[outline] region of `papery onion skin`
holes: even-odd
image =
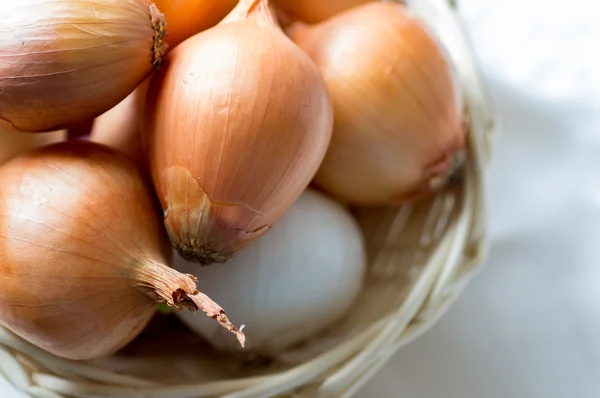
[[[331,103],[324,84],[313,62],[288,39],[276,24],[266,2],[262,0],[242,0],[229,16],[217,26],[187,40],[166,56],[163,66],[152,81],[147,103],[144,131],[151,173],[157,193],[163,207],[165,224],[173,245],[184,258],[204,264],[225,261],[236,252],[264,234],[300,195],[312,179],[322,160],[330,140],[333,120]]]
[[[121,101],[160,63],[165,49],[161,38],[165,35],[163,14],[148,0],[81,0],[67,1],[45,0],[2,1],[2,18],[0,22],[0,118],[12,123],[17,129],[35,132],[52,130],[83,122],[101,114]]]
[[[164,14],[167,21],[167,27],[168,33],[165,38],[170,50],[186,39],[217,24],[232,10],[237,3],[237,0],[155,0],[156,5]]]
[[[465,130],[462,118],[462,103],[460,90],[451,64],[442,46],[421,21],[411,15],[402,4],[375,2],[356,7],[319,24],[311,26],[295,24],[288,32],[297,44],[310,55],[319,67],[327,84],[334,104],[335,122],[331,144],[326,157],[315,179],[317,184],[342,200],[359,205],[372,205],[403,202],[421,197],[442,186],[464,157]]]
[[[0,120],[0,165],[17,156],[22,153],[29,151],[42,146],[66,140],[66,130],[44,133],[32,134],[20,132],[7,122]]]
[[[281,10],[288,18],[303,21],[309,23],[317,23],[360,4],[375,1],[373,0],[288,0],[272,0],[273,4]]]
[[[180,274],[165,265],[170,258],[171,248],[157,213],[158,209],[148,188],[133,162],[110,148],[89,142],[66,142],[43,148],[15,159],[0,167],[0,319],[0,323],[24,339],[60,357],[78,360],[90,359],[111,354],[130,342],[144,327],[156,311],[158,302],[165,302],[173,306],[190,305],[182,301],[184,296],[198,293],[193,277]]]

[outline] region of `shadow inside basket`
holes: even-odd
[[[352,209],[366,238],[368,257],[368,273],[364,288],[353,308],[342,321],[307,341],[284,352],[265,357],[239,356],[215,352],[207,342],[187,329],[174,315],[157,314],[143,333],[127,347],[111,357],[88,362],[115,373],[126,374],[161,384],[196,384],[215,381],[259,376],[283,371],[311,360],[374,329],[378,323],[402,306],[428,264],[433,253],[448,230],[457,219],[464,199],[464,170],[461,169],[446,187],[430,198],[404,205]],[[345,356],[351,357],[351,348]]]

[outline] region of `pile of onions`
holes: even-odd
[[[243,344],[243,336],[228,320],[221,308],[197,289],[194,276],[179,273],[167,266],[171,251],[163,230],[152,195],[135,165],[124,156],[104,146],[87,142],[57,143],[14,159],[0,167],[0,323],[24,339],[58,356],[77,360],[94,358],[112,353],[131,341],[146,325],[162,301],[176,308],[183,306],[204,311],[238,336]]]
[[[311,181],[323,159],[331,136],[333,120],[332,109],[326,87],[314,63],[280,30],[266,0],[242,0],[230,14],[218,25],[185,41],[166,56],[162,67],[152,79],[145,111],[144,136],[152,178],[164,212],[164,221],[173,245],[184,258],[204,264],[223,262],[265,233],[289,208]]]
[[[362,235],[354,219],[341,205],[315,191],[307,190],[273,228],[255,244],[243,250],[233,259],[224,266],[217,266],[204,269],[198,275],[205,292],[225,306],[231,316],[244,318],[248,343],[246,350],[264,355],[271,355],[302,341],[327,327],[335,324],[353,305],[361,289],[365,273],[366,258]],[[178,313],[179,318],[192,329],[204,337],[218,349],[238,351],[238,347],[206,318],[189,313]],[[176,257],[174,267],[182,272],[195,272],[197,265]]]
[[[328,87],[334,105],[335,125],[330,147],[316,178],[318,184],[344,201],[366,205],[401,202],[421,196],[442,185],[460,162],[465,142],[465,131],[461,117],[462,109],[459,88],[451,65],[442,46],[419,19],[411,15],[403,5],[391,2],[375,2],[359,6],[312,26],[296,24],[290,28],[289,33],[296,43],[309,54],[319,67]]]
[[[171,49],[181,42],[197,33],[207,29],[215,25],[225,17],[234,7],[237,3],[237,0],[154,0],[155,4],[164,14],[167,21],[167,29],[168,33],[165,39]]]
[[[123,99],[161,62],[164,50],[162,39],[165,33],[163,14],[148,0],[99,0],[77,1],[35,0],[3,1],[0,35],[0,118],[12,123],[17,129],[25,131],[47,131],[64,127],[91,119],[105,112]]]
[[[178,318],[218,349],[234,351],[245,345],[245,337],[207,293],[248,325],[249,340],[246,350],[258,355],[275,355],[338,323],[355,304],[366,273],[365,243],[359,228],[344,205],[383,205],[413,200],[440,187],[461,161],[465,144],[461,94],[445,50],[425,26],[398,3],[361,0],[272,0],[214,0],[140,0],[17,0],[4,4],[0,28],[0,324],[28,342],[62,358],[85,360],[111,355],[133,340],[162,306],[204,311],[208,317],[177,311]],[[288,24],[284,33],[275,15]],[[89,134],[89,141],[71,138]],[[321,191],[306,188],[313,182]]]

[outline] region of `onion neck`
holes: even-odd
[[[148,294],[154,301],[163,302],[177,310],[181,310],[182,301],[181,296],[188,294],[193,294],[197,291],[196,278],[190,275],[184,275],[169,267],[157,261],[146,259],[142,267],[136,267],[136,274],[134,279],[138,285],[143,289],[144,293]]]
[[[198,291],[196,283],[198,279],[192,275],[180,273],[164,264],[150,259],[146,259],[141,267],[137,267],[135,277],[136,285],[154,301],[160,303],[165,303],[177,311],[181,311],[183,306],[192,311],[201,310],[209,317],[215,320],[224,328],[234,334],[243,347],[245,343],[245,337],[242,331],[243,326],[239,329],[233,325],[222,308],[208,296]]]
[[[235,8],[223,19],[221,23],[229,23],[241,20],[253,21],[263,27],[276,28],[280,28],[274,13],[269,4],[269,0],[240,0]]]

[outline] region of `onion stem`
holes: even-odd
[[[209,317],[217,321],[221,326],[235,335],[243,348],[245,344],[245,337],[242,331],[243,327],[238,328],[231,323],[222,307],[205,294],[197,290],[196,282],[199,280],[192,275],[180,273],[173,269],[153,260],[147,259],[145,265],[136,269],[137,274],[135,280],[143,287],[147,288],[150,294],[154,299],[157,296],[168,305],[177,311],[181,311],[183,306],[192,311],[201,310]]]

